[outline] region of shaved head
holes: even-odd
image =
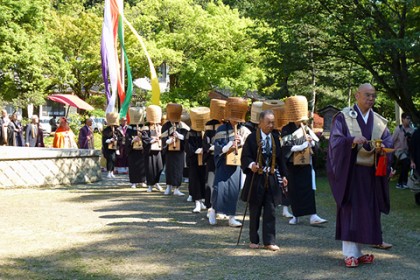
[[[359,87],[357,92],[364,92],[375,91],[375,88],[369,83],[363,83],[365,84],[361,84]]]
[[[374,87],[369,83],[365,83],[360,85],[357,92],[356,92],[355,96],[357,103],[358,106],[361,110],[363,114],[367,113],[373,106],[375,102],[376,96],[376,91]]]

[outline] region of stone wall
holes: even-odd
[[[95,182],[101,180],[101,175],[100,158],[101,152],[97,150],[64,149],[44,148],[14,147],[0,146],[0,188],[21,187],[42,187],[88,183]]]

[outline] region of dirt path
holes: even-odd
[[[328,190],[317,191],[318,213],[331,222],[322,227],[311,227],[305,218],[299,226],[289,226],[285,218],[277,218],[277,238],[281,251],[275,253],[263,250],[251,250],[247,249],[248,232],[246,223],[240,247],[235,245],[239,230],[227,227],[227,221],[219,220],[217,226],[208,225],[205,213],[195,214],[191,213],[193,205],[185,201],[186,197],[168,197],[156,192],[147,193],[145,189],[130,189],[125,176],[121,175],[113,180],[108,180],[92,185],[42,190],[38,189],[26,189],[0,190],[1,219],[0,226],[0,279],[417,279],[420,272],[419,252],[420,236],[419,230],[402,233],[400,228],[393,226],[393,217],[384,217],[385,238],[396,245],[389,251],[365,250],[374,253],[377,259],[373,265],[365,265],[355,269],[346,269],[342,263],[340,243],[334,240],[334,206]],[[243,212],[244,204],[239,203],[238,218]]]

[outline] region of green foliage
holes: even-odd
[[[294,94],[306,95],[310,99],[315,92],[318,109],[324,107],[326,100],[337,107],[350,101],[349,93],[353,94],[359,83],[370,82],[390,100],[396,100],[404,110],[420,118],[418,110],[411,101],[420,95],[419,62],[420,45],[418,39],[420,32],[420,9],[415,1],[385,1],[321,0],[315,1],[293,0],[270,0],[268,1],[223,1],[235,7],[240,8],[242,13],[255,19],[259,24],[254,33],[265,52],[265,68],[267,72],[267,81],[260,90],[266,94],[278,98]],[[393,103],[380,101],[378,105],[387,117],[393,118]]]
[[[76,136],[76,140],[77,139],[79,132],[80,128],[84,125],[84,117],[76,113],[77,114],[71,114],[68,116],[69,124],[70,127],[73,132]]]
[[[168,1],[146,0],[133,7],[126,10],[127,17],[132,19],[133,24],[147,40],[149,51],[153,56],[153,60],[156,65],[165,62],[170,68],[170,82],[171,94],[177,96],[182,99],[186,98],[199,103],[206,102],[207,92],[215,86],[222,87],[229,87],[238,94],[242,94],[248,89],[256,89],[260,81],[264,79],[263,71],[259,68],[260,52],[256,46],[256,40],[250,37],[247,31],[252,24],[251,20],[240,17],[239,13],[219,3],[209,3],[203,7],[190,0]],[[132,45],[130,49],[133,64],[132,69],[147,69],[145,58],[141,50],[135,53],[136,48]],[[127,45],[134,42],[127,35]],[[137,73],[137,75],[144,75],[144,73]]]
[[[241,95],[248,90],[255,90],[269,98],[282,98],[295,94],[305,95],[310,100],[315,98],[315,110],[330,104],[340,108],[353,102],[353,95],[359,83],[372,82],[380,93],[375,109],[389,119],[393,119],[394,100],[419,123],[420,85],[420,45],[418,40],[420,32],[420,8],[415,1],[321,0],[314,1],[296,0],[239,1],[233,0],[218,1],[200,0],[125,0],[125,15],[143,37],[156,67],[163,63],[169,67],[170,81],[170,92],[162,94],[162,105],[171,102],[178,102],[187,107],[208,104],[207,92],[214,87],[228,88],[236,95]],[[14,107],[25,107],[28,103],[43,104],[45,95],[53,91],[72,91],[99,110],[91,114],[104,116],[105,98],[96,100],[91,95],[92,90],[103,87],[101,73],[99,48],[102,22],[103,1],[91,0],[47,0],[21,1],[4,0],[0,4],[0,100],[13,101]],[[149,76],[148,62],[136,38],[126,27],[125,42],[134,78]],[[132,102],[146,104],[151,94],[135,88],[136,97]]]
[[[50,82],[49,77],[56,70],[55,54],[51,54],[51,48],[49,44],[49,35],[43,23],[48,22],[49,12],[49,6],[48,1],[42,0],[29,0],[19,1],[5,0],[0,2],[0,86],[1,90],[0,94],[0,98],[11,102],[13,99],[18,106],[24,106],[30,103],[38,105],[43,103],[43,95]]]
[[[96,109],[88,113],[92,116],[103,117],[105,116],[106,102],[106,96],[103,94],[95,94],[97,95],[92,95],[88,97],[85,101],[89,104],[91,105]]]
[[[102,146],[101,137],[102,137],[100,133],[94,133],[94,148],[97,150],[101,150]],[[44,137],[44,143],[45,147],[52,147],[53,143],[54,135],[49,135],[51,136]],[[73,130],[74,133],[78,135],[79,132]],[[75,138],[76,142],[77,142],[78,138]]]
[[[323,176],[326,172],[326,162],[327,158],[328,146],[329,141],[328,140],[325,136],[321,135],[320,140],[317,147],[314,152],[314,168],[317,172],[317,174]]]
[[[94,12],[88,11],[84,11],[82,4],[77,5],[73,3],[70,10],[65,9],[52,12],[53,19],[49,27],[53,38],[54,38],[52,43],[56,48],[60,50],[62,62],[65,68],[65,72],[54,76],[55,86],[60,91],[66,91],[69,86],[73,92],[84,100],[91,95],[89,92],[94,86],[99,86],[102,82],[100,56],[100,42],[102,18]]]

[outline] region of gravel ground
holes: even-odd
[[[303,219],[299,225],[288,225],[288,220],[281,217],[278,208],[277,231],[277,243],[282,249],[278,252],[248,249],[248,222],[244,228],[240,245],[236,246],[239,229],[227,227],[227,220],[218,220],[217,226],[209,226],[205,211],[199,214],[192,214],[193,203],[186,202],[186,197],[165,196],[157,192],[147,193],[145,188],[130,189],[126,175],[118,175],[116,179],[106,179],[96,184],[48,189],[0,189],[1,220],[0,225],[0,279],[393,279],[419,279],[420,271],[419,253],[420,245],[420,228],[404,229],[402,221],[411,221],[409,217],[397,212],[383,218],[385,241],[395,244],[391,250],[383,251],[367,247],[365,253],[375,253],[375,263],[352,269],[345,268],[341,254],[341,243],[334,240],[335,222],[335,208],[329,189],[325,187],[317,192],[318,213],[330,222],[322,226],[314,227],[309,225],[308,219]],[[245,203],[239,202],[238,218],[242,218]]]

